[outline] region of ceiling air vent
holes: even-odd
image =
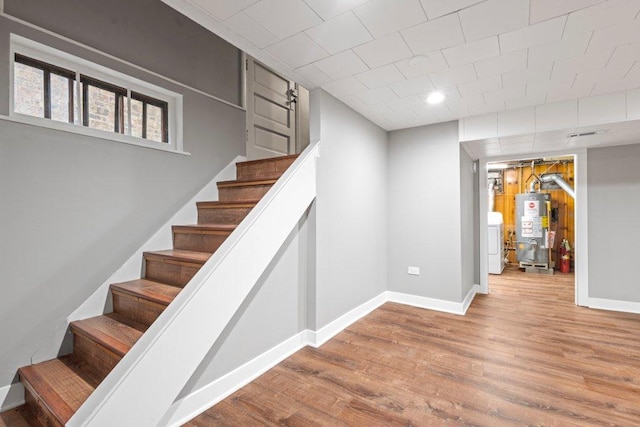
[[[607,132],[607,130],[596,130],[598,131],[584,132],[570,133],[567,138],[575,138],[589,136],[599,135],[603,134]]]

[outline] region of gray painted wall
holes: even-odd
[[[315,286],[316,328],[319,329],[340,316],[386,290],[387,216],[386,208],[387,152],[387,133],[324,91],[314,91],[312,105],[320,103],[320,132],[321,148],[318,163],[318,188],[316,204],[316,281]]]
[[[40,0],[5,0],[6,13],[92,47],[233,103],[240,104],[240,51],[236,48],[158,0],[57,0],[53,3]]]
[[[388,290],[457,302],[462,301],[461,270],[462,261],[461,238],[461,157],[457,121],[389,132],[388,181]],[[407,275],[407,266],[420,267],[420,276]]]
[[[637,273],[637,268],[640,251],[638,244],[640,240],[640,228],[638,224],[638,213],[640,209],[640,145],[623,146],[593,149],[588,150],[588,205],[589,283],[589,297],[636,302],[640,302],[640,286]]]
[[[14,381],[17,368],[32,362],[55,357],[55,351],[61,343],[53,342],[53,336],[66,328],[66,318],[175,212],[237,155],[244,154],[245,113],[208,97],[149,75],[4,18],[0,17],[0,77],[5,82],[0,87],[0,114],[8,113],[9,32],[13,32],[142,79],[184,95],[184,148],[192,156],[183,156],[115,142],[0,120],[0,223],[4,224],[0,257],[3,284],[0,295],[0,387]],[[167,61],[175,53],[168,47],[161,53]],[[237,88],[237,75],[230,74],[228,85]],[[195,45],[206,46],[207,39],[190,41]],[[232,62],[237,55],[235,50],[225,59]],[[119,46],[111,40],[113,53]],[[137,14],[143,17],[146,12],[140,9]],[[94,31],[102,33],[97,25]],[[114,17],[120,12],[112,10]]]
[[[460,148],[460,200],[461,222],[461,257],[462,273],[461,278],[462,282],[461,297],[464,298],[474,285],[479,283],[476,279],[475,244],[479,231],[476,227],[475,218],[479,208],[475,205],[475,195],[478,191],[478,187],[474,185],[474,178],[478,174],[473,172],[473,161],[466,151]]]

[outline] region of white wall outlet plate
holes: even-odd
[[[420,269],[419,267],[409,266],[408,269],[408,274],[410,275],[414,275],[419,276],[420,274]]]

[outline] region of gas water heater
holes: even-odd
[[[549,235],[549,218],[551,207],[551,194],[530,192],[532,193],[516,194],[516,257],[522,267],[534,265],[538,267],[551,268],[549,256],[550,252],[548,247]]]

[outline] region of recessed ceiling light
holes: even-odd
[[[445,97],[443,93],[435,91],[437,92],[433,92],[426,98],[427,103],[432,104],[437,104],[441,103],[444,99]]]

